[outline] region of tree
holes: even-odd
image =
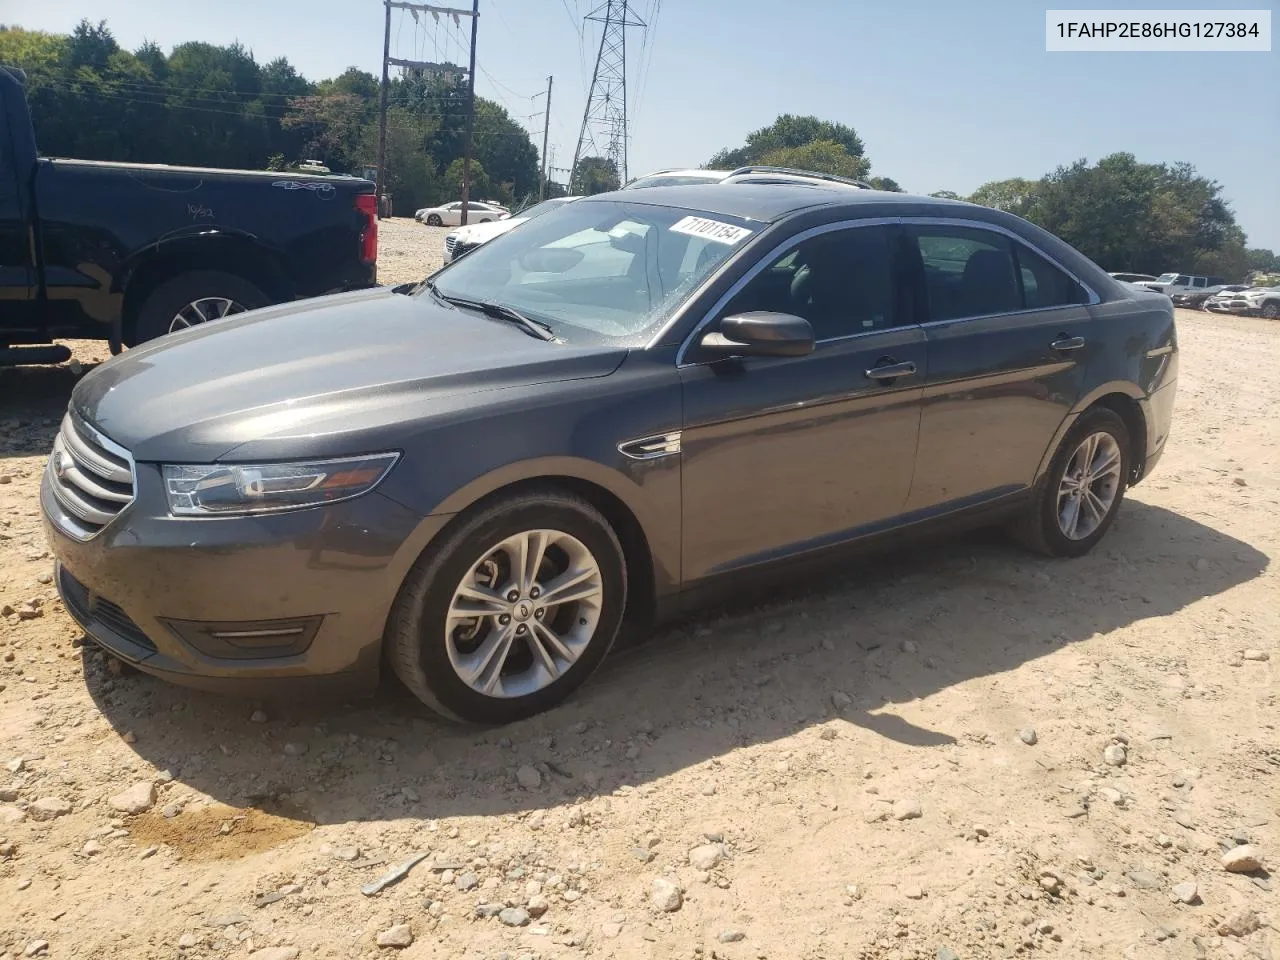
[[[981,186],[967,198],[969,202],[1008,212],[1026,218],[1036,201],[1040,185],[1037,181],[1033,181],[1022,178],[1013,178],[1005,180],[988,182]]]
[[[580,158],[571,185],[571,192],[576,195],[591,195],[619,189],[621,185],[620,176],[615,163],[608,158],[594,156]]]
[[[866,178],[866,182],[871,185],[874,189],[890,192],[904,192],[903,188],[894,180],[888,177],[872,176]]]
[[[708,164],[710,168],[731,169],[745,165],[766,163],[765,157],[778,151],[794,149],[818,142],[838,144],[855,161],[864,160],[864,144],[854,129],[839,123],[821,120],[816,117],[782,114],[770,125],[748,134],[745,146],[734,149],[726,148],[712,157]],[[869,169],[869,161],[863,166],[859,164],[857,176],[864,176]]]
[[[1280,256],[1271,250],[1263,248],[1250,248],[1246,250],[1249,270],[1258,271],[1267,273],[1280,272]]]
[[[473,159],[471,165],[471,176],[469,196],[471,200],[478,201],[492,196],[492,187],[488,173],[480,163]],[[460,157],[452,162],[444,174],[443,178],[447,199],[461,199],[463,177],[464,159]],[[474,216],[470,220],[474,221]]]
[[[851,178],[859,178],[866,175],[869,164],[864,158],[851,155],[844,145],[830,140],[819,140],[799,146],[778,148],[765,153],[758,162],[765,165],[803,169]]]

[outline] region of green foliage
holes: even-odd
[[[1280,256],[1268,249],[1262,248],[1248,248],[1246,252],[1249,269],[1253,271],[1260,271],[1266,273],[1280,273]]]
[[[84,20],[67,36],[0,26],[0,62],[22,67],[28,74],[28,96],[39,146],[44,154],[106,160],[173,163],[218,167],[289,169],[303,159],[318,159],[336,173],[357,172],[376,163],[380,84],[373,75],[352,66],[337,77],[310,83],[283,57],[260,66],[247,48],[196,42],[180,44],[167,54],[150,41],[133,53],[121,49],[105,23]],[[464,82],[405,74],[389,84],[386,181],[399,210],[456,199],[456,182],[445,175],[464,153],[467,92]],[[537,192],[539,155],[525,130],[499,105],[477,97],[473,157],[485,178],[480,195],[502,200]]]
[[[616,165],[612,160],[602,157],[584,157],[579,160],[571,185],[571,192],[576,195],[592,195],[619,189],[621,185],[620,176]]]
[[[779,116],[771,125],[752,132],[747,136],[745,145],[736,149],[726,148],[711,158],[707,166],[716,169],[730,169],[751,164],[773,164],[767,157],[817,143],[838,145],[854,163],[855,174],[847,174],[825,169],[820,171],[860,177],[865,176],[871,166],[864,158],[864,144],[854,129],[843,124],[820,120],[816,117],[785,114]],[[829,162],[833,161],[845,169],[850,169],[846,163],[827,154],[824,147],[824,155]]]
[[[888,177],[873,176],[865,178],[866,182],[875,189],[890,192],[904,192],[903,188],[894,180]]]
[[[482,164],[473,158],[471,163],[469,196],[471,200],[493,199],[493,188],[488,174]],[[463,157],[451,162],[443,177],[446,196],[450,198],[460,198],[462,194],[464,163]]]
[[[1013,178],[1005,180],[992,181],[982,185],[966,199],[970,202],[994,208],[1026,218],[1038,198],[1040,183],[1022,178]]]
[[[864,177],[870,164],[863,158],[851,155],[844,145],[831,140],[818,140],[798,146],[777,148],[762,155],[759,162],[769,166],[788,167],[809,170],[851,178]]]
[[[1142,164],[1130,153],[1115,153],[1091,165],[1085,159],[1057,169],[1036,182],[1019,178],[983,184],[968,200],[1022,216],[1061,237],[1107,269],[1158,274],[1170,269],[1240,279],[1253,262],[1243,243],[1245,239],[1216,182],[1197,174],[1191,164]]]

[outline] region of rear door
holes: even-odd
[[[996,499],[1028,488],[1052,438],[1083,391],[1087,364],[1093,349],[1088,291],[1061,268],[1014,236],[971,222],[929,221],[907,226],[919,256],[917,276],[927,303],[928,374],[924,387],[918,459],[908,509],[945,511]]]

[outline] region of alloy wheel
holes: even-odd
[[[178,311],[170,322],[168,332],[173,332],[245,311],[247,308],[235,300],[223,297],[204,297],[189,303]]]
[[[473,564],[454,592],[445,621],[445,642],[449,660],[457,676],[473,690],[491,698],[525,697],[554,683],[577,662],[592,640],[599,623],[604,596],[603,576],[598,561],[580,540],[562,531],[535,529],[507,537]]]
[[[1110,433],[1100,431],[1085,437],[1069,458],[1059,486],[1057,505],[1059,529],[1070,540],[1084,540],[1093,534],[1104,521],[1114,504],[1121,487],[1121,471],[1123,460],[1119,444]]]

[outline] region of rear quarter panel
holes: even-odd
[[[354,208],[354,195],[372,188],[366,181],[55,160],[41,161],[36,180],[39,247],[52,328],[64,334],[79,328],[96,335],[122,313],[125,289],[132,275],[152,257],[163,256],[181,247],[196,260],[202,245],[240,243],[281,276],[274,299],[313,295],[373,281],[373,268],[359,261],[361,217]]]

